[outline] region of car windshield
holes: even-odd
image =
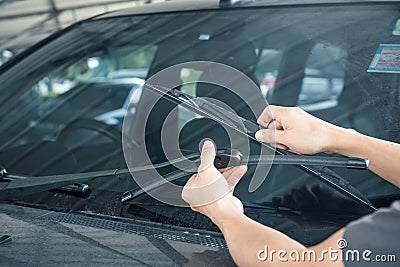
[[[368,135],[400,143],[400,64],[389,58],[378,71],[372,67],[377,52],[392,44],[398,44],[400,39],[400,9],[389,4],[357,4],[343,6],[339,5],[319,6],[238,8],[223,10],[186,12],[101,18],[87,21],[73,27],[14,62],[4,66],[0,78],[0,163],[11,173],[32,176],[67,174],[128,168],[121,141],[129,139],[133,147],[131,161],[145,149],[153,164],[169,161],[164,150],[198,152],[199,142],[205,138],[212,138],[220,148],[236,148],[223,128],[216,122],[200,116],[165,99],[152,103],[145,91],[144,80],[169,67],[190,61],[212,61],[232,66],[247,76],[257,87],[248,89],[250,95],[255,96],[254,113],[237,97],[220,86],[197,82],[209,74],[207,69],[182,67],[172,75],[184,84],[177,89],[193,97],[206,97],[219,100],[238,115],[254,122],[266,104],[297,106],[324,120]],[[273,165],[259,189],[249,193],[250,178],[255,170],[251,167],[234,192],[246,203],[249,216],[286,233],[307,244],[315,243],[350,220],[368,212],[356,203],[328,187],[313,176],[293,166]],[[122,193],[140,188],[128,173],[112,177],[100,177],[87,183],[92,191],[90,197],[84,198],[69,194],[66,190],[49,191],[21,197],[16,197],[15,201],[43,206],[50,209],[74,210],[141,219],[218,231],[214,225],[203,218],[199,221],[190,209],[162,205],[144,193],[126,205],[121,202]],[[319,229],[312,238],[295,229],[305,229],[276,215],[273,200],[305,187],[318,185],[325,190],[328,202],[324,205],[310,210],[308,206],[296,206],[295,211],[310,211],[303,223],[308,224],[316,217],[327,216],[314,228]],[[370,199],[377,207],[384,206],[400,196],[399,190],[368,170],[352,170],[344,168],[332,168]],[[162,134],[177,136],[179,147],[162,147]],[[260,153],[260,144],[251,139],[249,156]],[[138,136],[138,124],[145,125],[145,138]],[[177,168],[167,167],[157,172],[163,176]],[[185,176],[173,183],[183,185],[189,176]],[[131,122],[130,129],[123,129],[124,120]],[[236,135],[238,145],[247,137]],[[393,47],[393,51],[400,55],[400,48]]]

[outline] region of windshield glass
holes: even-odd
[[[394,65],[395,71],[367,72],[380,45],[400,43],[396,23],[400,16],[399,9],[389,5],[365,5],[345,6],[336,5],[323,7],[305,7],[259,8],[110,18],[84,22],[74,27],[5,70],[0,75],[0,164],[13,173],[32,176],[75,173],[127,168],[122,149],[122,127],[124,119],[133,121],[132,128],[126,134],[134,147],[132,157],[146,149],[154,164],[168,161],[161,143],[161,132],[164,122],[168,120],[167,134],[179,137],[179,150],[197,152],[199,143],[204,137],[212,138],[220,148],[234,148],[221,125],[182,108],[166,100],[160,100],[154,107],[148,119],[144,121],[143,112],[151,104],[142,90],[145,79],[170,66],[191,61],[215,61],[234,67],[249,77],[257,86],[258,90],[250,93],[260,100],[255,109],[260,113],[263,107],[260,103],[300,107],[321,119],[379,138],[396,142],[400,142],[400,65]],[[146,219],[215,230],[211,223],[187,222],[194,215],[189,211],[182,215],[179,208],[161,206],[145,194],[137,198],[134,205],[122,207],[120,200],[125,191],[139,189],[129,174],[112,177],[101,177],[88,183],[93,193],[85,200],[61,191],[44,192],[16,199],[24,202],[44,205],[48,208],[82,210],[104,214]],[[306,186],[321,186],[328,200],[316,210],[343,214],[344,217],[329,217],[328,222],[318,226],[322,233],[311,242],[316,242],[353,217],[366,212],[362,207],[326,186],[313,176],[293,166],[274,165],[262,185],[253,193],[248,192],[249,182],[255,168],[251,167],[234,192],[249,206],[248,212],[258,220],[287,232],[295,226],[267,216],[266,210],[273,207],[274,199],[300,190]],[[386,205],[399,196],[399,190],[368,170],[333,169],[348,180],[378,206]],[[198,82],[193,82],[177,88],[192,96],[209,97],[223,102],[240,116],[255,122],[258,115],[241,106],[241,100],[217,86]],[[182,82],[195,81],[207,74],[207,70],[183,68],[174,75]],[[136,136],[136,125],[146,123],[146,139],[142,140]],[[250,154],[255,155],[260,151],[260,145],[251,140]],[[159,171],[162,176],[177,168],[167,167]],[[290,232],[298,239],[307,242],[300,232]],[[187,176],[175,182],[182,185],[187,180]],[[300,206],[295,209],[307,210],[308,206]],[[245,137],[237,135],[238,142]]]

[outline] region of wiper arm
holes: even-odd
[[[42,176],[33,177],[17,175],[8,173],[3,167],[0,167],[0,196],[11,197],[22,196],[36,193],[60,188],[74,184],[92,180],[100,177],[113,176],[125,173],[129,173],[129,170],[107,170],[103,171],[69,174]]]
[[[182,163],[188,160],[193,160],[195,164],[187,173],[195,173],[200,163],[200,153],[193,153],[184,157],[178,158],[167,162],[151,165],[137,167],[129,169],[120,169],[81,173],[44,176],[32,177],[9,174],[4,168],[0,167],[0,195],[15,196],[21,196],[56,189],[75,184],[95,179],[99,177],[115,176],[154,169],[158,169],[170,166],[176,163]],[[328,166],[358,168],[364,169],[368,167],[367,162],[362,159],[339,158],[292,156],[253,156],[245,157],[238,150],[222,149],[218,149],[214,163],[217,168],[226,168],[231,166],[265,164],[279,164],[294,165],[303,164],[317,166]],[[175,181],[180,178],[170,178],[177,177],[176,173],[172,173],[169,179],[162,180],[161,185],[167,182]],[[150,188],[144,188],[150,190],[160,185],[151,183]],[[65,191],[72,190],[68,186]]]
[[[146,83],[144,87],[168,100],[181,105],[197,114],[213,120],[234,130],[250,139],[260,143],[263,146],[271,150],[275,150],[276,154],[283,156],[293,155],[294,154],[284,150],[271,148],[271,146],[265,143],[261,143],[256,139],[254,135],[258,130],[263,129],[261,125],[241,117],[212,103],[211,102],[201,98],[195,98],[176,89],[172,89],[156,85],[157,86]],[[321,173],[319,170],[304,164],[299,164],[298,167],[304,171],[313,175],[323,182],[327,184],[340,192],[345,194],[359,203],[373,211],[377,208],[359,191],[356,188],[348,186],[349,184],[345,179],[333,179],[328,175]],[[237,123],[238,118],[244,124],[245,129]],[[368,167],[369,162],[365,159],[366,167]]]

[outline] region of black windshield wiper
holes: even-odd
[[[71,185],[89,181],[101,177],[113,176],[125,173],[129,173],[129,170],[109,170],[93,172],[65,174],[59,175],[37,176],[37,177],[17,175],[9,173],[4,168],[0,166],[1,171],[0,174],[0,197],[17,197],[36,193],[51,190],[53,190],[65,187],[65,191],[72,190]],[[85,188],[86,191],[89,188]]]
[[[192,111],[197,114],[213,120],[232,129],[241,133],[245,130],[246,134],[251,136],[254,140],[258,142],[254,136],[257,131],[264,128],[263,127],[249,120],[239,116],[226,109],[203,98],[195,98],[179,90],[175,89],[169,89],[161,86],[157,86],[146,83],[144,87],[176,104],[181,105],[187,109]],[[271,146],[266,145],[269,149],[274,150]],[[242,129],[244,125],[245,129]]]
[[[129,169],[117,169],[92,172],[42,176],[33,177],[10,174],[4,168],[0,167],[0,196],[4,195],[9,196],[21,196],[61,188],[65,191],[83,191],[89,188],[86,186],[80,186],[70,185],[81,183],[101,177],[114,176],[144,171],[151,169],[158,169],[171,166],[172,164],[185,162],[191,159],[195,164],[187,172],[178,171],[165,175],[165,180],[161,180],[161,184],[149,184],[144,190],[151,190],[167,182],[171,182],[179,179],[182,175],[176,173],[182,173],[183,177],[191,173],[195,173],[200,162],[200,153],[192,153],[188,155],[166,162],[152,165],[140,166]],[[315,166],[327,166],[359,168],[363,169],[367,168],[367,164],[364,160],[345,158],[307,157],[301,156],[253,156],[245,157],[238,150],[224,149],[218,149],[214,163],[217,168],[223,168],[242,165],[271,164],[279,164],[294,165],[303,164]]]
[[[338,157],[320,157],[283,155],[277,155],[273,157],[269,156],[260,156],[238,157],[237,152],[233,152],[230,150],[224,150],[218,152],[214,164],[218,168],[223,168],[231,166],[266,164],[289,165],[300,165],[305,167],[307,172],[311,174],[316,175],[327,184],[336,190],[343,193],[364,206],[368,207],[371,210],[376,210],[372,203],[357,189],[353,186],[345,179],[338,174],[328,168],[326,166],[347,168],[351,165],[353,169],[356,165],[360,169],[366,169],[367,166],[364,160]],[[164,180],[160,180],[156,182],[151,182],[135,190],[125,192],[122,196],[122,202],[128,202],[144,194],[149,191],[156,189],[168,183],[176,181],[196,172],[196,170],[188,171],[177,170],[164,175]]]
[[[176,89],[172,89],[157,85],[158,86],[147,83],[143,86],[158,95],[163,97],[176,104],[181,105],[197,114],[215,121],[239,133],[269,149],[274,151],[278,155],[285,157],[289,160],[294,154],[284,150],[276,149],[265,143],[259,142],[254,136],[257,131],[264,128],[261,125],[241,117],[203,98],[195,98]],[[323,182],[340,192],[348,196],[362,205],[372,210],[376,210],[376,207],[358,190],[354,187],[345,179],[337,174],[333,176],[326,174],[320,170],[304,164],[295,164],[302,170],[316,177]],[[369,164],[368,159],[359,159],[364,161],[367,168]],[[331,157],[324,157],[326,160],[326,166],[328,166],[329,158]],[[310,159],[316,156],[304,156]],[[238,119],[242,123],[238,123]]]
[[[353,187],[344,179],[336,175],[329,175],[316,168],[310,166],[320,166],[341,167],[361,169],[367,169],[369,162],[365,159],[356,159],[340,157],[302,156],[291,154],[285,151],[277,149],[275,156],[264,155],[250,156],[244,157],[236,150],[217,150],[217,155],[214,163],[217,168],[224,168],[230,166],[262,164],[285,164],[298,166],[303,170],[315,176],[332,187],[371,209],[372,211],[376,209],[363,194]],[[182,161],[193,160],[199,164],[200,153],[194,153],[181,158],[163,163],[145,166],[141,166],[129,169],[120,169],[92,172],[34,177],[13,175],[8,173],[4,168],[1,168],[0,177],[0,196],[18,196],[51,190],[95,179],[101,177],[114,176],[170,166],[174,163]],[[233,129],[243,135],[258,142],[254,137],[255,132],[262,128],[258,124],[240,117],[206,100],[196,101],[192,97],[177,90],[165,91],[165,88],[160,88],[150,85],[146,85],[146,87],[175,103],[180,104],[191,110],[197,114],[214,120]],[[151,183],[131,194],[129,198],[133,198],[168,182],[175,181],[191,173],[195,173],[198,169],[194,168],[189,171],[175,171],[168,174],[164,175],[165,180],[162,180],[155,183]],[[241,124],[237,123],[238,117],[246,128],[244,132]],[[261,143],[265,147],[274,150],[271,146]]]
[[[95,172],[77,173],[33,177],[10,174],[4,168],[0,167],[0,195],[8,195],[17,196],[31,194],[33,193],[62,188],[66,191],[73,190],[73,186],[69,185],[80,183],[101,177],[112,176],[162,168],[170,166],[175,163],[184,162],[188,160],[192,160],[196,163],[194,167],[186,173],[195,173],[200,162],[200,153],[193,153],[184,157],[179,158],[167,162],[151,165],[137,167],[129,169],[119,169],[100,171]],[[284,156],[253,156],[245,157],[235,150],[222,149],[218,149],[214,163],[217,168],[223,168],[242,165],[271,164],[279,164],[294,165],[303,164],[315,166],[328,166],[343,167],[360,168],[364,169],[367,168],[367,164],[364,160],[344,158],[329,158],[329,161],[324,157]],[[86,190],[86,187],[79,190]]]

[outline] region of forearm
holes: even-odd
[[[235,262],[240,266],[288,266],[289,261],[288,263],[278,259],[278,253],[281,249],[288,253],[293,250],[297,250],[300,254],[306,248],[301,244],[282,233],[252,220],[243,214],[237,214],[237,215],[226,218],[224,220],[218,219],[213,220],[221,230],[228,245],[229,250]],[[301,265],[300,263],[292,262],[289,265],[294,266]],[[267,257],[264,261],[259,259],[259,258]],[[264,252],[259,253],[260,249]],[[268,249],[265,252],[266,245]],[[273,257],[271,260],[271,252]],[[287,253],[284,257],[288,257]]]
[[[370,170],[400,188],[400,144],[398,144],[382,140],[366,136],[353,130],[339,128],[333,135],[333,136],[329,151],[332,152],[350,157],[355,157],[366,158],[370,160]]]

